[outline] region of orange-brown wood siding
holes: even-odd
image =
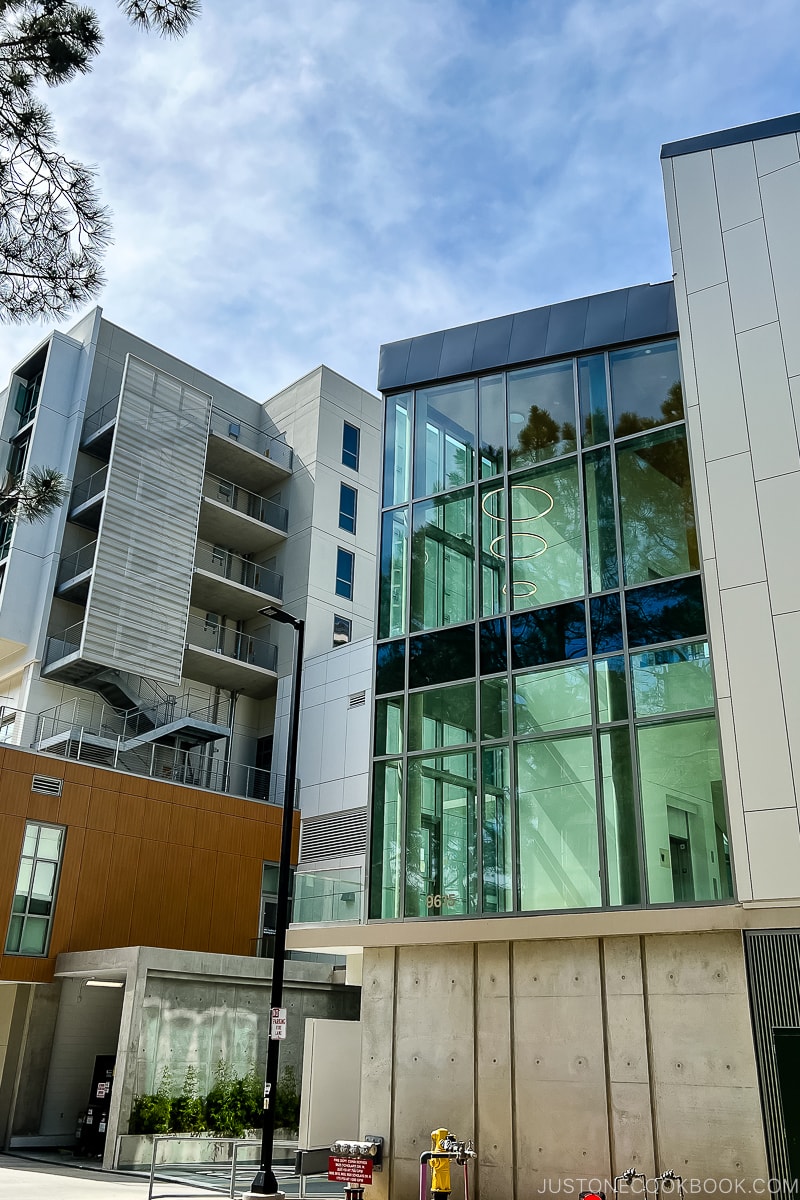
[[[67,833],[48,959],[0,954],[0,979],[31,982],[50,981],[58,953],[136,945],[251,955],[259,929],[262,862],[279,860],[282,812],[278,807],[70,762],[8,747],[0,748],[0,946],[5,941],[26,819],[67,826]],[[30,790],[36,773],[64,780],[61,797],[43,796]],[[299,816],[295,816],[292,862],[296,862],[299,842]]]

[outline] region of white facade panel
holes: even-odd
[[[671,159],[667,159],[662,163],[668,230],[671,250],[674,252],[680,248],[680,233],[677,210],[673,164]]]
[[[783,343],[777,322],[740,334],[737,338],[754,473],[756,480],[800,469],[800,452],[783,351]]]
[[[724,234],[724,243],[735,330],[739,332],[777,321],[777,312],[764,224],[760,219],[730,230]]]
[[[755,488],[750,457],[745,453],[708,463],[707,468],[719,583],[721,590],[762,581],[766,576]]]
[[[718,698],[730,696],[730,687],[719,584],[715,559],[706,559],[702,565],[705,578],[705,587],[707,626],[711,641],[711,649],[715,692]]]
[[[687,155],[673,161],[681,246],[684,260],[685,282],[688,294],[722,283],[726,280],[726,272],[723,245],[716,199],[716,194],[711,151]]]
[[[777,656],[767,586],[761,585],[732,588],[722,593],[722,607],[729,667],[739,769],[745,810],[796,806]],[[726,772],[735,765],[726,759]]]
[[[731,699],[722,696],[718,701],[718,715],[721,755],[726,784],[728,831],[731,847],[732,862],[734,867],[736,894],[739,900],[753,899],[753,891],[748,852],[741,786],[738,770],[738,759]]]
[[[714,537],[707,477],[704,473],[694,477],[695,512],[699,537],[701,554],[704,559],[714,558]],[[699,408],[695,406],[687,409],[686,414],[689,441],[694,449],[695,453],[705,445]]]
[[[800,272],[800,239],[798,235],[798,214],[800,210],[800,162],[761,179],[760,184],[765,223],[779,316],[784,338],[784,347],[789,378],[800,375]]]
[[[730,299],[726,285],[719,285],[688,297],[688,308],[692,338],[690,347],[681,338],[682,362],[693,359],[698,394],[702,399],[702,418],[706,460],[710,461],[746,451],[749,447],[741,381],[738,365]]]
[[[800,555],[787,552],[787,548],[796,544],[798,516],[800,512],[800,472],[793,472],[757,483],[758,504],[762,523],[763,538],[772,614],[795,612],[800,605]]]
[[[798,161],[798,141],[795,133],[759,140],[754,143],[758,176],[777,171]]]
[[[761,900],[792,898],[796,896],[800,874],[800,829],[798,825],[797,811],[793,809],[775,809],[745,814],[747,837],[754,896]]]
[[[783,690],[783,699],[796,792],[800,795],[800,612],[796,611],[775,617],[774,622],[777,648],[781,670],[781,679]]]
[[[728,230],[761,218],[762,212],[754,152],[752,142],[714,149],[712,153],[722,231]]]

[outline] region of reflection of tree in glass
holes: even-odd
[[[558,448],[562,454],[576,449],[576,431],[573,423],[565,422],[561,425],[545,410],[535,404],[530,407],[527,423],[518,434],[517,443],[517,457],[522,461],[526,457],[532,461],[548,457]]]
[[[684,573],[699,568],[699,559],[692,488],[686,439],[683,435],[656,440],[646,438],[619,450],[619,485],[627,583],[633,583]]]
[[[670,386],[665,399],[660,406],[661,417],[648,417],[632,412],[622,412],[616,420],[615,437],[620,438],[683,419],[684,413],[681,381],[677,381]]]

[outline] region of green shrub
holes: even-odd
[[[131,1133],[142,1134],[159,1134],[169,1132],[171,1127],[170,1116],[172,1101],[171,1096],[172,1082],[169,1068],[164,1068],[160,1085],[156,1093],[134,1097],[129,1128]]]
[[[300,1097],[295,1070],[292,1066],[287,1066],[280,1076],[276,1090],[275,1123],[277,1127],[289,1129],[295,1131],[299,1128]]]
[[[174,1133],[200,1133],[206,1130],[205,1101],[197,1095],[197,1072],[193,1066],[189,1066],[186,1073],[182,1090],[180,1095],[172,1099],[170,1114],[170,1131]]]
[[[220,1057],[215,1072],[214,1083],[205,1100],[205,1117],[208,1130],[216,1135],[224,1137],[240,1137],[245,1129],[241,1116],[241,1097],[236,1086],[238,1081],[233,1077],[227,1064]]]

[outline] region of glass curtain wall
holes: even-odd
[[[733,896],[724,798],[676,341],[668,339],[387,396],[376,689],[370,915],[373,919],[422,918],[724,901]]]

